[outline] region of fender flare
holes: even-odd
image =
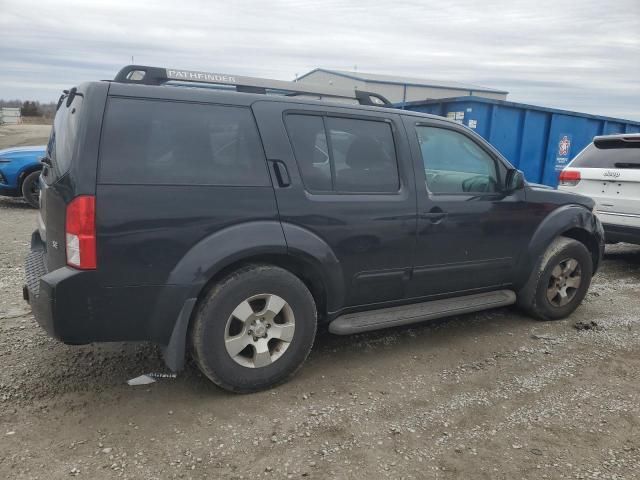
[[[256,221],[234,225],[219,231],[203,239],[190,250],[174,268],[168,277],[168,283],[176,285],[190,285],[179,315],[175,322],[167,345],[162,346],[163,357],[167,366],[174,372],[181,370],[184,366],[188,325],[199,294],[208,281],[225,268],[244,259],[261,255],[288,254],[313,267],[315,271],[321,275],[324,286],[327,290],[327,310],[338,309],[344,298],[344,282],[340,263],[328,244],[313,232],[297,226],[276,221]],[[155,308],[162,308],[162,300]]]
[[[184,367],[186,352],[188,326],[199,295],[202,289],[213,276],[229,265],[244,258],[262,254],[286,253],[286,244],[280,221],[255,221],[232,225],[216,232],[204,238],[189,250],[185,256],[179,261],[168,276],[167,283],[171,285],[182,285],[186,287],[181,309],[169,333],[167,345],[160,345],[166,366],[173,372],[181,371]],[[160,313],[165,306],[165,299],[161,298],[155,306],[156,312]]]
[[[190,297],[197,297],[203,286],[217,273],[229,265],[248,257],[265,254],[286,254],[286,244],[283,231],[279,221],[263,221],[252,221],[233,225],[218,231],[204,238],[189,250],[185,256],[178,262],[169,275],[167,283],[177,285],[190,285]]]
[[[538,226],[530,241],[518,262],[516,269],[516,278],[514,284],[519,290],[526,282],[542,256],[550,244],[555,238],[576,230],[584,232],[595,240],[600,249],[600,257],[604,243],[604,232],[600,223],[594,214],[584,206],[573,204],[568,204],[551,211]],[[594,272],[600,260],[599,256],[594,266]]]
[[[345,283],[342,266],[333,250],[320,236],[305,228],[292,224],[283,222],[282,227],[287,243],[287,249],[289,254],[312,264],[317,271],[321,274],[326,291],[327,309],[328,313],[334,312],[343,307],[345,299]]]

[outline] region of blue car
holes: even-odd
[[[45,154],[46,146],[26,146],[24,147],[17,147],[0,150],[0,195],[4,196],[19,197],[24,197],[28,204],[35,208],[39,207],[39,178],[42,167],[40,160]]]

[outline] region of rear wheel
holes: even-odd
[[[591,282],[593,267],[591,255],[585,245],[575,240],[564,237],[558,237],[549,246],[525,287],[518,294],[518,305],[536,318],[543,320],[555,320],[564,318],[571,314],[581,303],[587,292]]]
[[[27,175],[23,181],[22,186],[22,193],[24,198],[31,207],[35,208],[39,208],[39,193],[40,195],[39,183],[40,171],[38,170]]]
[[[294,275],[279,267],[264,265],[252,265],[234,272],[215,285],[201,302],[197,310],[191,332],[192,349],[196,362],[203,373],[218,386],[231,391],[245,393],[265,389],[283,382],[299,369],[310,352],[316,332],[316,312],[314,300],[306,286]]]

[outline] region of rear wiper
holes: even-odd
[[[615,168],[628,169],[640,169],[640,163],[620,162],[614,164]]]
[[[60,107],[63,103],[66,98],[66,107],[68,108],[71,104],[76,96],[84,98],[84,94],[77,91],[77,87],[74,87],[69,90],[63,90],[63,92],[59,98],[56,107],[56,111],[58,111]]]

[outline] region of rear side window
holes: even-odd
[[[290,114],[286,118],[286,125],[305,186],[309,191],[359,193],[390,193],[397,192],[399,188],[399,179],[395,147],[391,126],[388,122],[316,115]]]
[[[570,166],[578,168],[627,168],[640,169],[640,142],[629,142],[628,148],[619,148],[621,143],[617,142],[611,146],[606,143],[597,147],[594,143],[589,144],[573,161]]]
[[[100,167],[100,181],[104,183],[135,184],[214,185],[259,186],[270,185],[264,154],[252,114],[248,108],[151,100],[111,98],[107,107],[101,142]]]
[[[287,115],[287,128],[306,189],[310,191],[332,191],[332,175],[323,118],[319,116],[303,115]]]
[[[73,97],[71,104],[68,107],[65,100],[61,105],[56,113],[53,125],[49,139],[46,154],[51,160],[53,166],[52,171],[53,175],[48,176],[43,178],[53,181],[62,176],[69,171],[71,164],[80,125],[79,119],[83,101],[83,97],[78,95]]]

